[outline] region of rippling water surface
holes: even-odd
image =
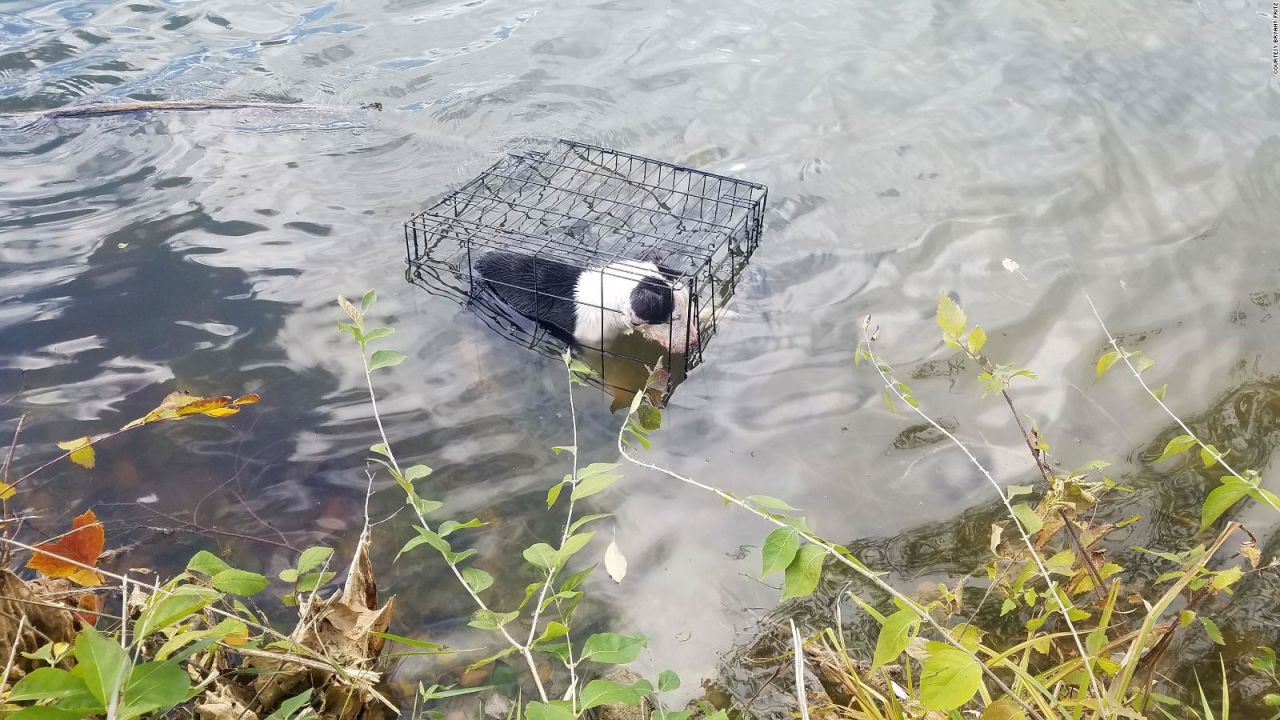
[[[776,494],[803,508],[824,535],[860,544],[906,588],[979,569],[986,525],[963,512],[993,502],[993,491],[960,454],[885,410],[875,374],[851,365],[862,317],[877,318],[882,347],[933,415],[951,418],[1005,484],[1035,476],[1003,406],[986,399],[938,339],[931,311],[940,290],[954,293],[991,334],[990,355],[1034,368],[1042,379],[1017,393],[1068,467],[1105,457],[1139,492],[1108,513],[1145,515],[1115,545],[1181,542],[1194,530],[1195,503],[1215,484],[1211,473],[1149,464],[1173,429],[1135,384],[1118,373],[1094,384],[1093,365],[1105,342],[1084,294],[1130,347],[1160,361],[1149,377],[1168,386],[1170,406],[1264,472],[1280,431],[1280,249],[1280,86],[1271,76],[1270,4],[1229,0],[956,0],[945,2],[721,0],[222,1],[88,0],[0,6],[0,113],[24,113],[94,101],[219,98],[308,104],[306,108],[48,120],[27,115],[0,120],[0,383],[6,432],[26,413],[18,461],[28,469],[54,452],[53,441],[111,429],[147,411],[171,390],[262,394],[266,402],[226,421],[198,420],[136,432],[102,446],[95,471],[60,466],[27,488],[16,502],[41,516],[34,529],[53,534],[81,507],[96,506],[113,545],[140,542],[131,563],[174,568],[199,547],[230,546],[242,564],[275,574],[293,556],[272,543],[150,530],[187,522],[296,545],[329,543],[348,553],[363,514],[365,450],[375,439],[357,357],[336,326],[335,295],[373,288],[408,362],[379,376],[384,416],[401,455],[435,468],[428,488],[456,515],[489,519],[476,544],[512,604],[532,575],[506,557],[557,532],[542,499],[567,464],[546,448],[571,442],[566,383],[558,364],[500,340],[469,312],[405,283],[400,222],[526,136],[567,136],[768,183],[768,228],[727,322],[701,366],[677,392],[652,458],[733,492]],[[631,563],[624,585],[593,579],[594,619],[649,635],[654,669],[674,665],[695,686],[774,603],[778,591],[755,580],[763,526],[655,475],[629,468],[625,482],[593,499]],[[382,587],[401,596],[395,631],[471,647],[484,639],[457,631],[469,608],[425,554],[390,560],[411,529],[400,516],[379,528]],[[1275,580],[1251,578],[1226,605],[1230,661],[1273,635],[1279,615]],[[599,393],[577,397],[583,458],[611,462],[617,417]],[[1239,514],[1274,553],[1273,518],[1249,509]],[[397,671],[404,682],[457,671],[415,659]],[[379,517],[399,506],[398,490],[380,477],[373,503]],[[1214,676],[1215,652],[1206,640],[1188,645]]]

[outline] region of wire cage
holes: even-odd
[[[563,140],[514,151],[404,224],[409,282],[468,305],[496,332],[527,347],[558,355],[566,342],[575,345],[603,385],[633,391],[643,385],[644,369],[661,359],[672,374],[671,388],[702,361],[708,343],[715,334],[739,277],[761,240],[767,189],[763,185],[583,143]],[[672,311],[667,323],[641,324],[620,290],[633,289],[638,283],[662,289]],[[495,278],[495,257],[522,270]],[[578,275],[577,287],[560,281]]]

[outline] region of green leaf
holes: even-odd
[[[168,627],[221,599],[222,594],[212,589],[194,585],[181,585],[166,595],[156,593],[149,599],[134,626],[133,633],[135,639],[145,639],[155,632]]]
[[[1237,479],[1228,477],[1227,482],[1209,493],[1201,509],[1201,522],[1200,529],[1204,530],[1210,526],[1228,510],[1249,494],[1250,486],[1246,483]]]
[[[277,709],[263,720],[291,720],[296,717],[301,709],[309,704],[312,689],[308,688],[303,692],[285,700],[281,701]]]
[[[518,616],[519,612],[500,613],[485,609],[478,609],[474,614],[472,619],[467,625],[482,630],[495,630],[511,622]]]
[[[361,313],[367,313],[376,301],[377,297],[374,290],[370,289],[362,296],[361,305]]]
[[[913,611],[904,609],[896,612],[886,617],[878,636],[873,658],[872,672],[884,665],[895,661],[907,648],[920,622],[918,615]]]
[[[303,551],[297,562],[297,568],[298,573],[305,573],[323,565],[332,556],[333,552],[331,548],[320,546],[310,547]]]
[[[616,703],[621,703],[625,705],[637,705],[640,700],[639,694],[631,688],[608,680],[591,680],[582,690],[579,697],[580,709],[586,710],[607,704]]]
[[[507,647],[490,656],[477,661],[466,668],[467,672],[489,665],[506,656],[516,652],[516,648],[512,646]]]
[[[385,443],[378,443],[370,446],[370,451],[385,457],[390,457],[390,451]]]
[[[403,475],[405,480],[410,483],[428,476],[432,473],[432,469],[426,465],[418,464],[409,467],[405,469]]]
[[[817,586],[820,579],[823,561],[826,554],[825,550],[817,545],[807,544],[798,549],[795,557],[785,570],[784,579],[784,593],[781,599],[784,601],[792,598],[803,597],[812,593]]]
[[[369,370],[379,369],[385,367],[393,367],[402,363],[407,357],[404,353],[390,350],[379,350],[374,352],[369,362]]]
[[[893,414],[897,414],[897,409],[894,403],[892,394],[889,389],[886,387],[882,389],[882,396],[888,410]]]
[[[1179,435],[1170,440],[1161,454],[1153,463],[1158,463],[1187,451],[1189,449],[1197,444],[1195,438],[1190,435]]]
[[[546,501],[547,508],[550,509],[555,505],[566,483],[562,481],[552,486],[547,492]]]
[[[1263,698],[1264,705],[1271,707],[1280,707],[1280,694],[1274,693],[1268,693]]]
[[[1136,363],[1136,367],[1135,368],[1138,374],[1141,374],[1155,365],[1156,362],[1146,357],[1139,357]]]
[[[977,691],[982,678],[982,669],[978,662],[962,651],[937,643],[928,643],[929,657],[924,661],[920,683],[921,704],[928,710],[946,711],[958,708],[973,698]]]
[[[620,479],[620,475],[611,471],[618,466],[613,463],[593,463],[580,471],[572,493],[572,499],[576,501],[599,493]]]
[[[532,701],[525,708],[524,720],[575,720],[575,715],[570,704],[565,701],[553,701],[549,703],[543,703]]]
[[[650,712],[649,720],[688,720],[694,715],[696,711],[692,709],[678,710],[668,710],[656,709]]]
[[[681,684],[680,678],[674,671],[667,669],[660,673],[658,679],[658,691],[660,693],[673,691],[679,688]]]
[[[1210,619],[1201,615],[1198,619],[1204,627],[1207,635],[1213,642],[1219,645],[1227,645],[1221,631],[1216,624]]]
[[[593,514],[582,517],[572,523],[569,527],[569,533],[571,534],[575,533],[578,529],[587,524],[593,521],[613,516],[612,513],[600,513],[598,514]]]
[[[232,567],[213,554],[205,550],[201,550],[194,555],[188,563],[186,569],[206,576],[211,576],[228,569]]]
[[[462,574],[465,581],[474,593],[479,594],[492,585],[494,581],[493,577],[488,573],[477,568],[472,567],[462,568]]]
[[[937,307],[937,323],[945,334],[958,338],[964,334],[966,325],[966,318],[963,310],[945,293],[940,295]]]
[[[370,632],[371,635],[396,642],[411,647],[431,651],[445,650],[446,646],[390,633],[386,632]]]
[[[299,578],[298,571],[294,568],[286,568],[278,573],[278,578],[284,582],[292,584],[296,583]]]
[[[427,528],[418,525],[415,529],[419,537],[412,538],[405,544],[396,556],[397,559],[406,552],[422,544],[428,544],[446,556],[447,559],[452,553],[452,549],[450,543],[442,538],[435,532]]]
[[[570,629],[566,625],[557,621],[550,621],[544,629],[543,633],[534,641],[534,645],[545,643],[568,635]]]
[[[765,495],[751,495],[746,498],[746,501],[760,509],[771,510],[790,511],[799,512],[799,509],[777,498]]]
[[[1019,503],[1012,506],[1013,513],[1029,535],[1037,532],[1043,527],[1043,520],[1031,507],[1024,503]]]
[[[1274,673],[1276,666],[1276,654],[1273,649],[1266,647],[1259,647],[1260,654],[1250,660],[1250,667],[1257,672],[1270,673]]]
[[[118,715],[121,720],[130,720],[156,710],[172,708],[188,699],[191,690],[189,677],[185,670],[175,661],[166,662],[148,662],[135,666],[130,674],[129,680],[124,692]]]
[[[1026,485],[1012,484],[1007,487],[1008,492],[1007,495],[1009,500],[1022,495],[1029,495],[1034,493],[1034,485]]]
[[[570,558],[584,547],[585,547],[595,533],[592,532],[573,534],[566,539],[556,556],[556,569],[561,568],[565,566]]]
[[[984,330],[980,327],[975,326],[969,333],[967,339],[967,346],[970,354],[977,355],[987,341],[987,336]]]
[[[1155,390],[1152,394],[1159,400],[1163,401],[1164,400],[1168,385],[1165,384]]]
[[[1119,353],[1114,351],[1110,351],[1103,354],[1096,363],[1095,371],[1096,377],[1100,378],[1107,373],[1114,364],[1120,357]]]
[[[85,626],[76,638],[74,645],[74,654],[78,664],[70,672],[83,681],[92,695],[104,706],[109,705],[111,697],[118,688],[123,685],[128,673],[130,662],[124,650],[112,640],[104,636],[91,626]]]
[[[57,699],[90,694],[88,687],[82,679],[63,669],[51,667],[45,667],[34,670],[17,682],[7,696],[8,701]]]
[[[310,592],[327,583],[336,576],[336,572],[315,572],[302,576],[297,583],[297,590],[300,592]]]
[[[437,530],[438,534],[443,538],[448,536],[457,530],[466,529],[470,529],[484,526],[486,524],[477,518],[474,518],[464,523],[451,520],[447,520],[441,523]]]
[[[776,528],[767,537],[762,548],[762,559],[763,565],[761,577],[766,577],[774,573],[785,571],[794,559],[799,548],[799,532],[797,528],[792,527]]]
[[[368,344],[391,335],[394,331],[394,329],[389,327],[379,327],[371,330],[363,335],[364,344]]]
[[[625,664],[634,661],[647,643],[642,635],[627,635],[618,633],[606,632],[590,635],[582,646],[582,657],[596,662],[608,664]]]
[[[224,592],[241,596],[252,596],[266,589],[270,584],[268,578],[260,574],[233,568],[218,573],[211,578],[211,583],[213,587]]]
[[[86,716],[86,712],[93,714],[101,714],[105,712],[105,708],[98,708],[82,710],[65,710],[54,707],[38,706],[24,707],[15,714],[8,716],[7,720],[83,720]]]
[[[549,571],[555,566],[557,555],[556,550],[546,543],[538,543],[525,549],[522,554],[525,560],[534,566],[545,571]]]

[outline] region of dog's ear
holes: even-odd
[[[645,277],[637,283],[630,296],[630,308],[633,321],[639,324],[661,324],[670,322],[675,308],[673,290],[669,284],[653,277]]]

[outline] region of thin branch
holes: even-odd
[[[25,627],[27,617],[24,613],[20,618],[12,643],[11,650],[2,675],[0,675],[0,692],[2,692],[8,681],[16,656],[18,648],[22,643],[22,634]]]
[[[136,506],[157,516],[182,525],[186,528],[199,533],[206,533],[219,535],[276,546],[296,553],[300,552],[291,545],[265,538],[207,527],[175,517],[149,507],[145,504],[135,503]]]
[[[1057,585],[1048,571],[1026,530],[1016,516],[1007,495],[985,466],[979,461],[969,448],[952,433],[919,408],[916,403],[908,402],[893,380],[886,374],[878,357],[872,352],[871,345],[872,337],[864,323],[864,339],[858,344],[864,348],[884,385],[913,412],[959,448],[995,490],[1037,567],[1040,575],[1046,583],[1049,593],[1054,599],[1074,641],[1081,658],[1089,657],[1084,642],[1069,615],[1068,609],[1057,591]],[[1108,715],[1104,706],[1105,696],[1088,662],[1084,666],[1092,691],[1099,700],[1098,710],[1105,720]]]
[[[1251,485],[1245,476],[1233,469],[1216,449],[1202,441],[1187,425],[1148,385],[1107,327],[1091,297],[1086,293],[1085,298],[1100,326],[1114,350],[1144,390],[1181,429],[1187,435],[1193,439],[1203,452],[1207,452],[1213,459],[1236,478]],[[1274,510],[1280,513],[1280,506],[1265,493],[1260,492],[1259,497]]]
[[[283,532],[262,518],[253,510],[252,506],[243,499],[235,490],[230,490],[231,494],[240,502],[248,514],[264,527],[274,532],[280,539],[283,544],[290,549],[299,552],[296,548],[288,539]]]

